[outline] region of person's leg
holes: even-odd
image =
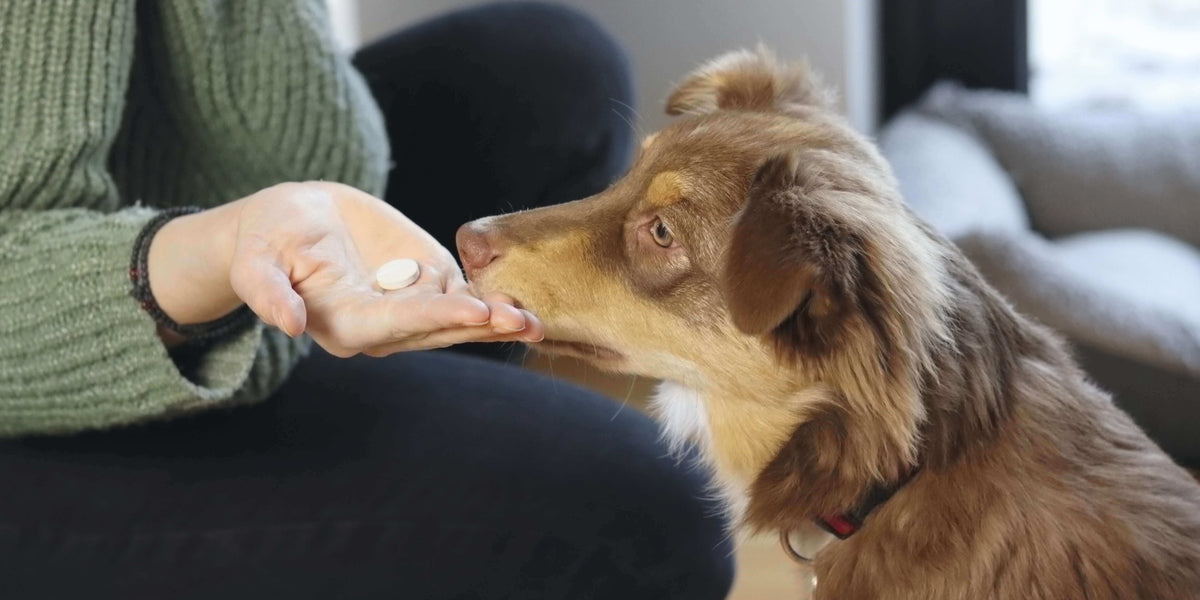
[[[395,164],[389,175],[386,199],[452,249],[456,227],[471,219],[514,210],[578,199],[602,190],[627,168],[633,145],[631,123],[633,96],[627,60],[615,42],[588,17],[565,7],[536,3],[500,3],[458,11],[415,26],[364,47],[353,58],[383,110]]]
[[[412,353],[384,359],[337,360],[323,354],[306,359],[281,391],[264,404],[126,430],[0,443],[0,477],[7,492],[0,495],[0,597],[10,600],[29,598],[360,598],[717,599],[725,596],[732,578],[731,544],[713,504],[704,501],[706,478],[667,457],[653,424],[633,410],[576,388],[493,363],[446,353]]]

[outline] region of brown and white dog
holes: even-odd
[[[841,599],[1200,599],[1200,487],[1080,372],[1060,338],[1014,311],[953,246],[906,210],[888,166],[872,146],[829,109],[825,96],[803,66],[781,65],[763,50],[724,55],[689,76],[668,99],[667,113],[688,116],[646,139],[630,172],[608,190],[582,201],[471,222],[459,230],[459,251],[476,292],[505,291],[544,320],[548,337],[538,350],[584,357],[602,368],[663,379],[655,405],[668,436],[678,444],[695,443],[712,464],[737,516],[752,528],[791,531],[864,507],[875,507],[856,533],[825,547],[816,557],[817,597]]]

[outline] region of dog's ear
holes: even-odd
[[[678,85],[666,102],[666,111],[669,115],[702,114],[724,109],[770,112],[787,112],[801,106],[829,107],[831,103],[828,92],[824,90],[805,62],[790,64],[780,64],[769,50],[760,45],[755,51],[741,50],[722,55],[699,68]]]
[[[818,169],[806,169],[799,154],[790,152],[771,157],[758,168],[750,184],[747,202],[733,225],[723,278],[724,296],[734,324],[741,331],[755,335],[772,334],[779,349],[790,354],[821,354],[836,343],[845,319],[858,306],[857,290],[870,276],[866,273],[864,236],[837,214],[838,194],[826,188]]]

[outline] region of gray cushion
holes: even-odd
[[[1097,288],[1142,305],[1177,314],[1193,323],[1200,324],[1200,251],[1171,237],[1145,230],[1109,230],[1094,233],[1078,234],[1056,240],[1056,253],[1064,267],[1079,277],[1088,277]]]
[[[1167,233],[1200,246],[1200,110],[1159,114],[1107,110],[1075,111],[1046,111],[1033,105],[1021,95],[997,92],[968,91],[950,83],[935,87],[921,103],[921,110],[974,130],[985,140],[1001,165],[1009,172],[1021,193],[1035,229],[1051,237],[1118,227],[1143,227]]]
[[[1022,233],[985,231],[970,234],[956,241],[992,285],[1013,301],[1018,309],[1075,340],[1117,355],[1132,358],[1178,373],[1200,376],[1200,251],[1158,233],[1134,230],[1122,230],[1079,235],[1053,243],[1031,232]]]
[[[1031,227],[1020,197],[1008,176],[983,145],[968,132],[941,120],[906,110],[888,123],[880,134],[879,143],[881,150],[892,166],[904,198],[916,213],[945,235],[953,239],[976,229],[1026,230]]]

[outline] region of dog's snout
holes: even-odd
[[[495,229],[490,223],[490,219],[480,219],[463,224],[458,230],[456,236],[456,243],[461,260],[469,278],[473,278],[475,273],[487,266],[502,254],[499,246]]]

